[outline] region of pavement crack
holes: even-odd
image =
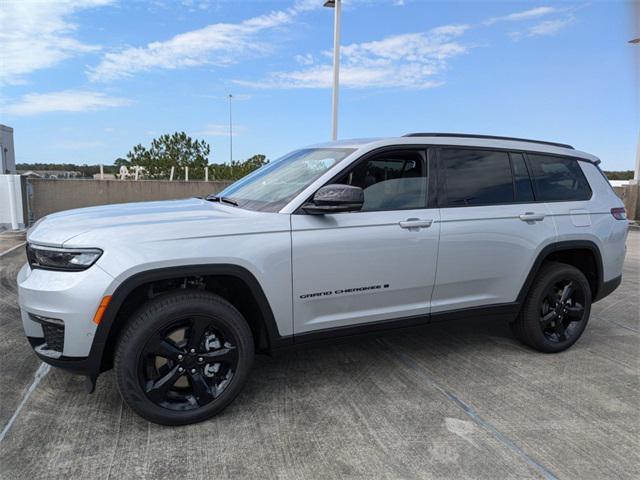
[[[431,378],[426,369],[418,364],[408,355],[396,346],[384,339],[378,339],[377,342],[384,346],[404,365],[415,372],[428,385],[435,389],[460,408],[479,426],[490,434],[500,443],[518,456],[526,463],[540,474],[547,480],[558,480],[558,478],[546,467],[530,456],[518,446],[511,439],[501,432],[489,422],[480,416],[473,406],[464,401],[452,392]]]
[[[10,253],[22,247],[26,244],[26,242],[22,242],[14,246],[3,252],[0,252],[0,257],[1,257]]]
[[[640,333],[640,330],[634,328],[623,324],[605,317],[603,317],[599,315],[600,316],[594,317],[599,320],[603,320],[616,326],[630,331],[636,333]]]
[[[117,423],[117,429],[115,437],[114,448],[113,454],[111,459],[109,463],[109,466],[106,478],[108,480],[111,478],[111,474],[112,468],[115,462],[117,451],[118,453],[118,446],[120,439],[122,422],[123,410],[123,401],[120,401],[119,404],[120,405],[118,418]]]
[[[50,366],[42,362],[34,375],[34,380],[28,388],[18,406],[0,434],[0,443],[2,442],[28,400],[40,382],[50,370]]]

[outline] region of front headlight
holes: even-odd
[[[103,252],[99,249],[70,249],[40,246],[39,245],[27,244],[27,256],[29,264],[32,269],[37,268],[50,270],[73,271],[79,271],[87,269],[96,262]]]

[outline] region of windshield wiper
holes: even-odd
[[[222,197],[214,195],[210,195],[206,197],[206,200],[211,201],[216,201],[221,203],[223,202],[234,206],[238,206],[238,203],[231,199],[227,197]]]

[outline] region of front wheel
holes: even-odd
[[[575,343],[585,330],[589,318],[592,298],[589,282],[581,271],[571,265],[553,262],[549,262],[543,266],[532,285],[518,317],[511,326],[515,335],[519,340],[537,350],[547,353],[555,353],[565,350]]]
[[[253,362],[254,346],[251,330],[242,315],[226,300],[209,292],[195,291],[182,291],[157,297],[144,305],[135,313],[120,339],[116,352],[114,366],[118,387],[122,397],[131,408],[147,420],[166,425],[185,425],[205,420],[222,411],[241,391]]]

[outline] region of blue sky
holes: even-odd
[[[229,158],[227,93],[234,94],[234,159],[243,159],[260,152],[273,159],[295,148],[329,139],[331,124],[331,62],[333,11],[321,6],[323,0],[253,1],[244,0],[180,1],[87,0],[47,1],[4,0],[0,12],[0,122],[14,127],[17,162],[111,163],[137,143],[147,145],[154,136],[180,130],[211,143],[211,162],[225,162]],[[343,0],[339,138],[399,135],[413,131],[444,131],[518,136],[570,143],[601,158],[605,169],[633,169],[640,123],[638,87],[640,47],[626,43],[634,36],[633,3],[620,1],[562,2],[438,2],[411,0]]]

